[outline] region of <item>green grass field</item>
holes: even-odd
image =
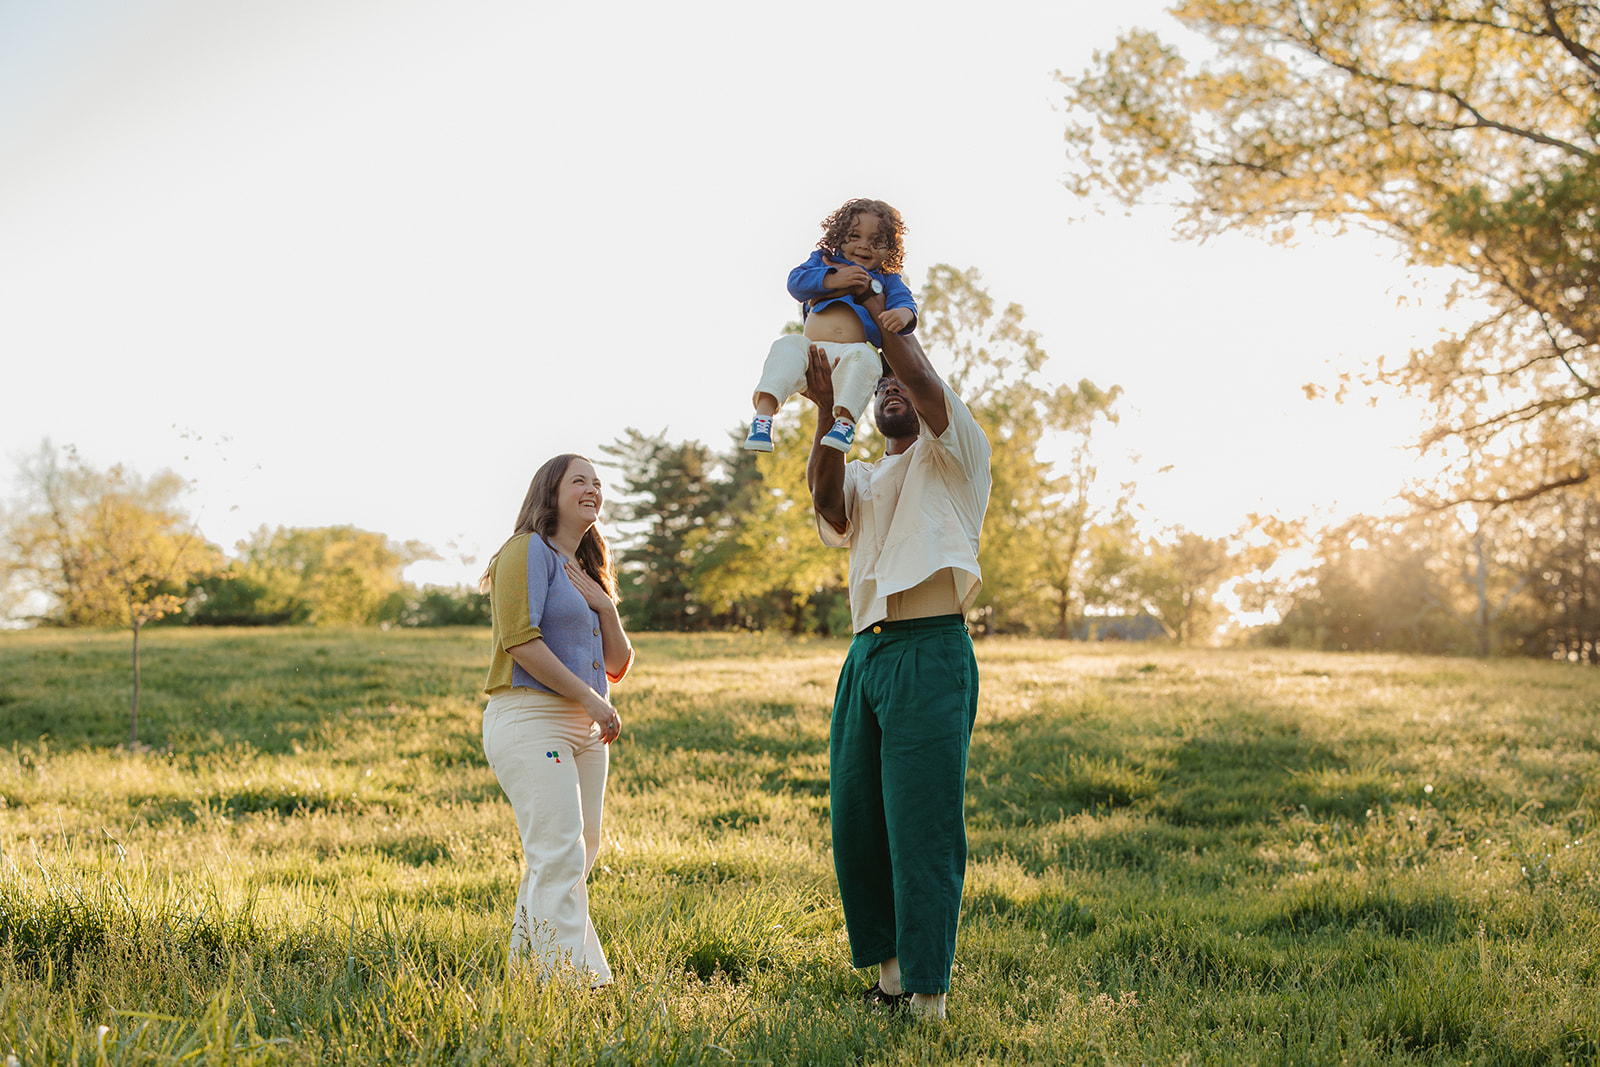
[[[843,642],[721,635],[640,637],[638,667],[616,695],[627,728],[614,752],[603,849],[592,887],[594,918],[619,980],[598,994],[508,976],[502,955],[521,862],[512,815],[481,755],[477,724],[486,632],[221,631],[147,630],[141,734],[153,750],[127,752],[128,636],[63,632],[0,635],[0,1055],[25,1065],[53,1063],[894,1063],[1582,1063],[1600,1058],[1600,857],[1592,808],[1600,797],[1600,671],[1555,664],[995,641],[979,645],[983,689],[968,786],[970,864],[948,1022],[939,1024],[875,1016],[856,1006],[828,849],[826,729]]]

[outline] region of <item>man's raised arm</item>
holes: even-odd
[[[887,308],[883,294],[872,294],[860,302],[880,325],[882,336],[882,351],[890,372],[900,383],[922,422],[934,436],[942,436],[948,426],[949,420],[943,383],[914,335],[902,335],[882,325],[881,318]]]

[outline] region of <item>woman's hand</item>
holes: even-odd
[[[604,744],[610,744],[620,736],[621,723],[620,716],[615,707],[591,689],[588,696],[581,701],[584,710],[600,728],[600,738]]]
[[[564,566],[570,581],[599,619],[603,656],[608,676],[612,683],[620,681],[631,665],[633,653],[625,633],[615,603],[598,583],[576,561],[566,560]]]
[[[551,691],[576,703],[599,727],[602,740],[608,744],[617,739],[621,730],[620,716],[615,708],[590,685],[581,679],[562,663],[543,638],[539,637],[507,649],[508,654],[533,678]],[[620,677],[626,666],[617,669],[613,677]],[[603,626],[617,624],[603,620]]]
[[[615,606],[602,587],[574,560],[565,560],[565,569],[570,581],[591,609],[600,613]]]

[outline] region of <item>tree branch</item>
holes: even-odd
[[[1559,24],[1554,3],[1549,0],[1543,0],[1541,7],[1546,15],[1548,35],[1556,40],[1571,55],[1598,77],[1600,77],[1600,56],[1585,46],[1569,37]]]
[[[1600,159],[1600,155],[1569,142],[1535,131],[1522,128],[1491,118],[1478,109],[1460,92],[1443,86],[1422,84],[1386,76],[1367,69],[1353,59],[1341,60],[1320,42],[1315,34],[1308,32],[1300,41],[1288,38],[1288,43],[1298,44],[1312,57],[1359,80],[1404,92],[1436,96],[1450,101],[1474,119],[1473,123],[1460,124],[1456,129],[1488,128],[1539,144],[1569,152],[1588,161]]]
[[[1497,433],[1507,428],[1532,421],[1549,412],[1565,410],[1579,403],[1596,398],[1598,394],[1592,390],[1580,395],[1534,401],[1471,424],[1429,434],[1424,440],[1424,444],[1431,444],[1450,436],[1467,437],[1484,432]]]
[[[1508,494],[1468,495],[1427,503],[1407,494],[1403,494],[1403,498],[1420,507],[1424,513],[1434,514],[1464,504],[1479,504],[1494,508],[1526,502],[1546,493],[1587,483],[1595,476],[1595,471],[1586,469],[1561,478]]]

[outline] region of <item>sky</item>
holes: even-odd
[[[1435,339],[1442,322],[1437,284],[1417,287],[1382,240],[1358,233],[1277,246],[1247,235],[1179,243],[1160,205],[1125,211],[1069,194],[1059,71],[1075,75],[1135,24],[1194,45],[1151,0],[864,5],[845,22],[797,18],[794,7],[727,2],[565,4],[402,0],[13,0],[0,6],[0,502],[18,497],[17,463],[47,439],[97,465],[176,471],[192,484],[185,502],[208,538],[228,549],[258,527],[349,524],[433,546],[443,558],[410,567],[413,582],[470,583],[510,530],[532,471],[553,453],[598,451],[629,428],[722,446],[743,422],[768,344],[797,313],[783,282],[817,241],[820,219],[851,196],[885,198],[906,218],[907,280],[916,288],[935,262],[977,269],[995,300],[1019,303],[1049,354],[1047,379],[1122,386],[1121,421],[1097,443],[1103,485],[1133,480],[1144,519],[1221,536],[1255,512],[1328,517],[1382,509],[1406,476],[1417,411],[1398,399],[1339,405],[1302,389]]]

